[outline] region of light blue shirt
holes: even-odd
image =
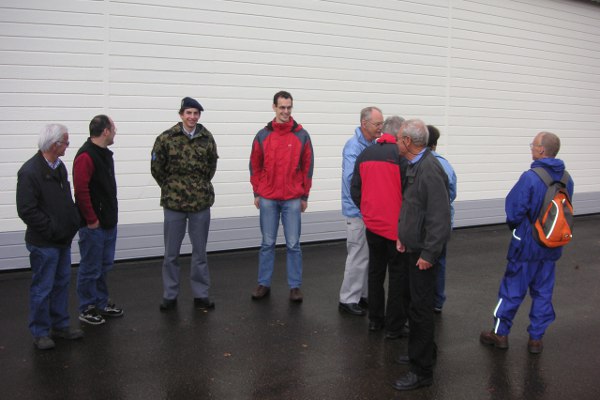
[[[359,126],[357,127],[353,136],[345,144],[342,155],[343,156],[342,173],[342,194],[341,198],[343,215],[350,218],[361,217],[360,211],[351,198],[350,188],[355,164],[357,158],[364,149],[365,149],[376,142],[370,142],[366,140]]]
[[[45,159],[49,167],[54,170],[61,164],[61,161],[58,157],[57,160],[54,162],[53,163]]]
[[[453,203],[457,195],[457,177],[453,168],[447,160],[443,157],[434,151],[430,152],[436,157],[442,166],[448,177],[449,187],[449,192],[451,215],[451,223],[453,227],[454,214],[454,210]]]

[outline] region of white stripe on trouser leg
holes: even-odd
[[[497,334],[499,325],[500,323],[500,318],[497,317],[497,312],[499,308],[502,303],[503,299],[501,298],[500,298],[496,307],[494,310],[493,314],[496,319],[496,323],[494,327],[494,333]]]

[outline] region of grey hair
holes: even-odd
[[[539,133],[543,136],[541,136],[541,145],[543,146],[545,153],[548,157],[554,158],[558,153],[560,149],[560,145],[561,145],[559,137],[553,133],[545,131]]]
[[[68,133],[68,128],[64,125],[56,123],[51,124],[47,124],[41,131],[39,135],[38,142],[38,147],[40,151],[45,152],[49,150],[53,144],[62,140],[64,135]]]
[[[404,136],[409,136],[414,144],[419,147],[427,147],[429,133],[426,124],[422,120],[418,119],[411,119],[403,122],[402,127],[402,132]]]
[[[398,132],[404,121],[404,118],[395,115],[387,118],[386,119],[383,125],[382,130],[383,133],[387,133],[393,135],[397,135]]]
[[[382,115],[383,114],[381,110],[379,108],[372,106],[371,107],[367,107],[362,109],[360,115],[360,119],[361,123],[363,120],[370,120],[371,118],[372,111],[375,110],[379,111]]]

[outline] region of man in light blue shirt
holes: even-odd
[[[365,311],[361,306],[366,307],[368,294],[368,274],[369,252],[365,234],[365,226],[360,211],[351,198],[350,189],[355,162],[359,154],[366,148],[373,144],[378,137],[380,137],[383,124],[383,116],[381,110],[376,107],[368,107],[361,110],[360,119],[360,126],[356,128],[354,134],[346,143],[343,150],[342,181],[342,213],[346,220],[347,242],[347,256],[343,281],[340,289],[339,310],[352,315],[361,316],[365,315]]]
[[[453,168],[447,160],[436,152],[437,142],[440,136],[440,132],[435,126],[427,125],[429,133],[428,146],[431,150],[442,166],[448,177],[449,185],[449,192],[451,219],[451,224],[453,227],[454,211],[453,203],[457,194],[457,177]],[[434,313],[441,313],[443,305],[446,299],[445,290],[446,253],[446,246],[445,244],[443,250],[437,262],[438,266],[436,280],[436,284],[434,308]]]

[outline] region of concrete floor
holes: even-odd
[[[256,282],[257,250],[209,254],[216,310],[208,312],[194,311],[187,278],[189,258],[184,259],[182,290],[176,312],[162,313],[157,309],[161,298],[161,259],[118,263],[110,277],[111,297],[124,307],[126,315],[100,326],[83,326],[87,337],[77,342],[58,341],[55,350],[41,352],[34,348],[27,326],[29,271],[0,273],[0,399],[423,399],[600,399],[600,317],[597,310],[600,298],[600,215],[577,217],[574,242],[568,245],[558,265],[554,302],[557,318],[546,333],[544,354],[533,356],[526,352],[529,299],[523,305],[513,327],[508,352],[481,345],[477,339],[481,329],[490,329],[499,282],[502,276],[510,233],[505,226],[490,226],[456,230],[449,245],[447,289],[448,300],[442,314],[437,316],[436,334],[439,351],[433,386],[411,392],[396,392],[389,383],[407,369],[394,363],[395,356],[406,349],[406,339],[388,341],[379,333],[368,333],[367,318],[340,314],[337,309],[338,293],[343,273],[345,242],[304,245],[304,304],[290,304],[285,280],[284,253],[279,249],[271,297],[261,302],[251,301],[250,294]],[[73,325],[78,325],[73,275],[71,304]]]

